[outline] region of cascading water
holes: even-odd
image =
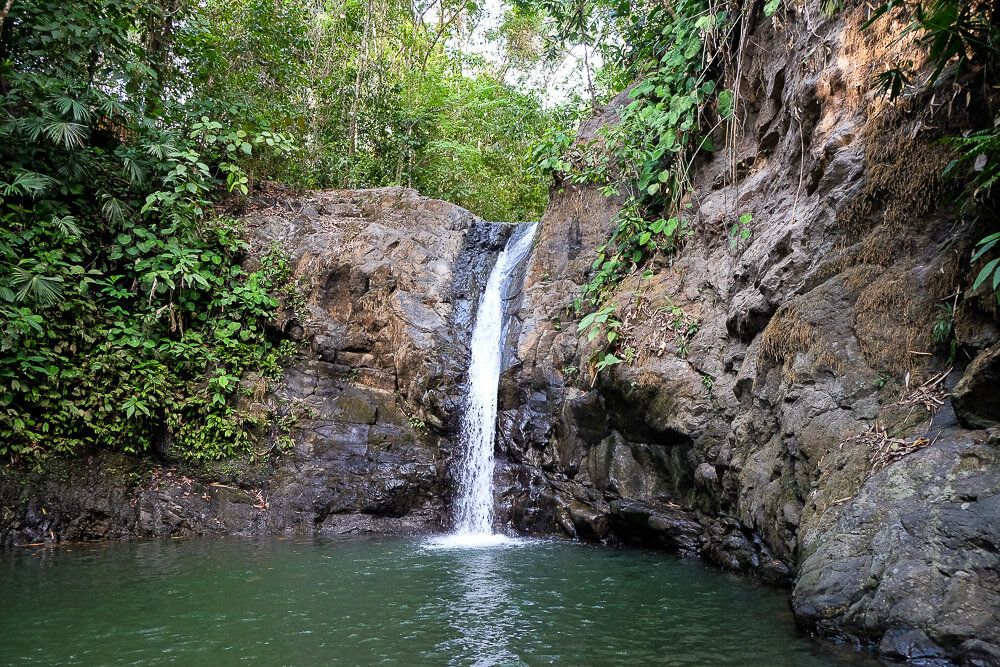
[[[460,469],[456,521],[456,537],[472,543],[490,542],[489,537],[496,537],[495,542],[504,539],[493,534],[493,480],[498,388],[507,324],[504,306],[513,276],[530,251],[537,223],[527,223],[517,227],[497,259],[480,300],[472,335],[467,404],[461,423],[462,455]]]

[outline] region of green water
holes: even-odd
[[[363,665],[483,665],[504,664],[625,665],[629,664],[807,666],[870,664],[859,656],[814,641],[796,631],[784,594],[685,560],[650,552],[584,546],[560,541],[537,541],[495,549],[436,550],[415,539],[295,540],[233,538],[17,549],[0,554],[0,664]]]

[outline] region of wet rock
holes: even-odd
[[[964,375],[952,392],[952,401],[959,419],[965,425],[971,428],[989,428],[1000,426],[1000,351],[1000,343],[979,354],[968,367]]]
[[[700,463],[695,470],[695,482],[700,486],[708,488],[717,483],[719,478],[715,466],[709,463]]]
[[[692,515],[677,508],[650,505],[642,502],[619,499],[611,502],[609,506],[612,528],[626,540],[647,543],[653,543],[665,549],[687,555],[697,555],[701,528]]]
[[[883,637],[878,647],[879,654],[883,659],[894,660],[912,661],[931,667],[938,665],[945,666],[950,664],[945,655],[944,651],[919,630],[914,628],[906,629],[901,627],[889,630]]]
[[[766,21],[748,27],[745,116],[734,145],[695,166],[686,221],[695,231],[678,254],[643,265],[651,274],[610,291],[603,303],[618,305],[619,333],[634,361],[595,374],[592,360],[603,348],[578,336],[571,306],[588,280],[596,249],[610,238],[618,203],[589,187],[562,183],[552,194],[526,274],[513,334],[516,361],[502,379],[501,422],[519,435],[500,441],[501,456],[524,471],[510,479],[547,479],[551,493],[532,496],[512,487],[504,491],[527,516],[534,501],[555,502],[558,526],[569,535],[598,540],[619,539],[672,548],[671,526],[681,526],[681,540],[714,564],[794,588],[794,609],[801,623],[821,633],[856,640],[906,660],[936,660],[935,645],[949,661],[988,664],[1000,640],[996,617],[1000,580],[989,574],[996,565],[996,459],[990,435],[969,430],[998,427],[996,316],[970,303],[959,307],[955,322],[960,344],[984,350],[952,392],[947,360],[934,354],[927,316],[961,286],[954,273],[954,239],[939,233],[951,218],[942,171],[950,159],[914,114],[884,115],[868,95],[871,45],[895,40],[890,31],[860,34],[852,11],[824,19],[816,1],[787,15],[778,35]],[[580,141],[587,142],[631,100],[625,92],[580,130]],[[735,242],[724,235],[743,213],[752,215],[750,238]],[[662,507],[675,508],[658,531],[649,522]]]
[[[1000,664],[1000,649],[995,644],[991,644],[977,639],[969,639],[962,643],[959,647],[955,655],[957,662],[962,665],[967,665],[970,667],[988,667]]]
[[[1000,442],[973,435],[955,436],[913,454],[869,479],[848,503],[827,510],[837,517],[829,532],[808,534],[803,542],[804,555],[792,600],[800,620],[830,633],[843,631],[905,656],[903,649],[919,652],[936,645],[948,655],[957,654],[966,638],[983,642],[981,649],[1000,649],[1000,596],[996,574],[1000,569]]]

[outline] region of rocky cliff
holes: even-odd
[[[55,461],[44,476],[13,470],[0,471],[0,545],[47,541],[211,534],[413,532],[440,528],[449,494],[448,463],[461,400],[472,318],[479,291],[504,238],[503,226],[485,223],[457,206],[421,197],[411,190],[391,189],[314,193],[302,198],[268,202],[250,217],[251,264],[277,244],[291,259],[298,291],[278,325],[300,344],[301,353],[277,387],[265,392],[261,383],[247,377],[241,392],[249,412],[280,416],[263,439],[268,446],[251,460],[199,466],[173,460],[168,446],[154,463],[98,452],[79,460]]]
[[[1000,353],[995,304],[984,298],[958,298],[973,238],[956,223],[955,187],[941,176],[951,156],[937,140],[979,112],[960,100],[947,109],[892,104],[869,91],[892,33],[860,30],[861,9],[825,19],[817,1],[789,9],[781,21],[760,18],[747,37],[738,86],[743,104],[727,148],[696,164],[686,223],[693,233],[677,256],[654,259],[651,277],[631,276],[610,296],[634,361],[594,373],[593,344],[579,338],[572,301],[588,278],[596,247],[610,236],[615,205],[590,187],[565,185],[554,192],[527,275],[519,313],[520,328],[501,392],[503,508],[518,529],[651,544],[700,555],[723,567],[791,585],[798,620],[825,635],[876,646],[884,657],[1000,665],[1000,436],[995,383]],[[951,363],[930,337],[936,317],[956,302],[957,357]],[[583,129],[581,141],[592,139],[627,96]],[[729,233],[739,215],[752,214],[752,235],[744,240]]]

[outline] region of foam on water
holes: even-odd
[[[430,549],[476,549],[525,546],[529,540],[511,537],[497,533],[456,533],[433,537],[425,541],[423,547]]]

